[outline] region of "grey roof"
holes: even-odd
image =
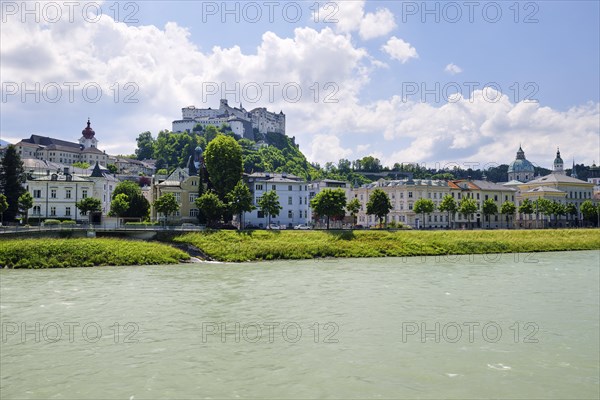
[[[516,191],[516,189],[508,187],[504,185],[482,180],[473,180],[472,183],[474,184],[482,190],[487,190],[508,191]]]
[[[566,192],[559,190],[558,189],[546,186],[540,186],[536,187],[527,191],[527,193],[539,192],[554,193],[561,193],[566,194]]]
[[[528,185],[534,184],[549,183],[557,183],[555,184],[564,183],[588,183],[588,182],[562,174],[556,173],[551,173],[551,174],[541,177],[526,183]]]

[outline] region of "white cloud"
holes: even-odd
[[[446,66],[444,71],[452,75],[454,75],[458,74],[462,72],[462,69],[457,65],[453,63],[451,63]]]
[[[399,61],[404,64],[405,63],[412,58],[418,58],[418,54],[415,48],[405,41],[394,36],[392,36],[387,42],[386,44],[381,47],[381,50],[388,54],[391,58]]]
[[[394,19],[394,15],[388,8],[382,8],[373,13],[367,13],[360,23],[359,34],[361,38],[366,40],[386,35],[397,27]]]
[[[332,3],[327,3],[319,9],[318,14],[313,13],[312,18],[319,21],[335,20],[335,31],[341,33],[346,34],[358,31],[359,35],[363,40],[367,40],[387,35],[397,27],[394,15],[388,8],[379,8],[374,12],[365,13],[365,0],[359,0],[357,1],[347,1]],[[335,9],[332,5],[335,5]]]
[[[323,163],[328,161],[335,162],[342,158],[346,158],[353,154],[352,150],[342,147],[339,137],[332,135],[319,135],[314,136],[310,146],[310,150],[307,156],[310,160],[316,160]]]

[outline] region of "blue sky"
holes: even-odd
[[[169,129],[171,121],[179,118],[183,106],[216,107],[221,94],[207,96],[207,82],[233,89],[249,84],[258,85],[264,91],[255,104],[242,93],[227,96],[231,102],[241,100],[246,108],[262,107],[286,113],[288,131],[311,161],[323,162],[374,155],[389,165],[398,162],[416,162],[431,165],[453,162],[489,164],[509,163],[521,142],[528,158],[539,165],[550,166],[558,145],[564,158],[588,163],[600,161],[599,82],[600,60],[599,1],[484,2],[416,2],[394,1],[292,2],[147,2],[98,3],[103,16],[94,20],[94,13],[82,18],[83,2],[68,22],[68,10],[62,8],[59,21],[51,23],[53,9],[44,2],[38,3],[40,24],[34,24],[34,15],[23,15],[19,3],[3,2],[0,45],[2,84],[0,138],[14,142],[33,133],[76,141],[89,115],[101,146],[110,153],[132,153],[139,132]],[[283,96],[280,88],[287,83],[303,89],[297,103]],[[78,89],[85,85],[103,88],[102,97],[94,103]],[[35,91],[36,83],[40,86],[40,99],[33,94],[22,96],[23,85]],[[272,100],[268,95],[268,81],[280,84]],[[66,82],[79,84],[70,102]],[[53,103],[53,86],[61,88],[63,97]],[[124,101],[127,94],[138,103]],[[314,100],[316,86],[319,90],[318,102]],[[325,102],[327,93],[335,103]],[[462,97],[451,96],[459,90]]]

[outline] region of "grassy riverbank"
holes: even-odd
[[[218,231],[202,233],[190,233],[174,238],[173,242],[190,244],[197,247],[210,257],[217,260],[237,262],[259,260],[290,259],[302,259],[320,257],[369,257],[500,253],[581,250],[600,249],[600,230],[585,229],[567,230],[490,230],[460,231],[299,231],[252,231],[239,233],[234,231]]]
[[[184,252],[162,243],[100,238],[90,239],[69,239],[41,238],[39,239],[9,239],[0,241],[0,266],[7,266],[11,268],[44,268],[83,267],[113,265],[175,264],[190,259],[188,255]]]

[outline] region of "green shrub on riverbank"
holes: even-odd
[[[447,231],[276,231],[212,231],[200,233],[190,233],[174,238],[175,242],[193,244],[215,260],[236,262],[255,260],[291,259],[301,259],[321,257],[368,257],[467,254],[580,250],[600,249],[600,231],[589,229],[561,230],[505,230]]]
[[[137,265],[160,264],[174,264],[190,258],[187,254],[170,246],[161,243],[98,238],[92,239],[12,239],[0,241],[0,266],[7,266],[11,268],[48,268],[71,267],[84,267],[106,265]]]

